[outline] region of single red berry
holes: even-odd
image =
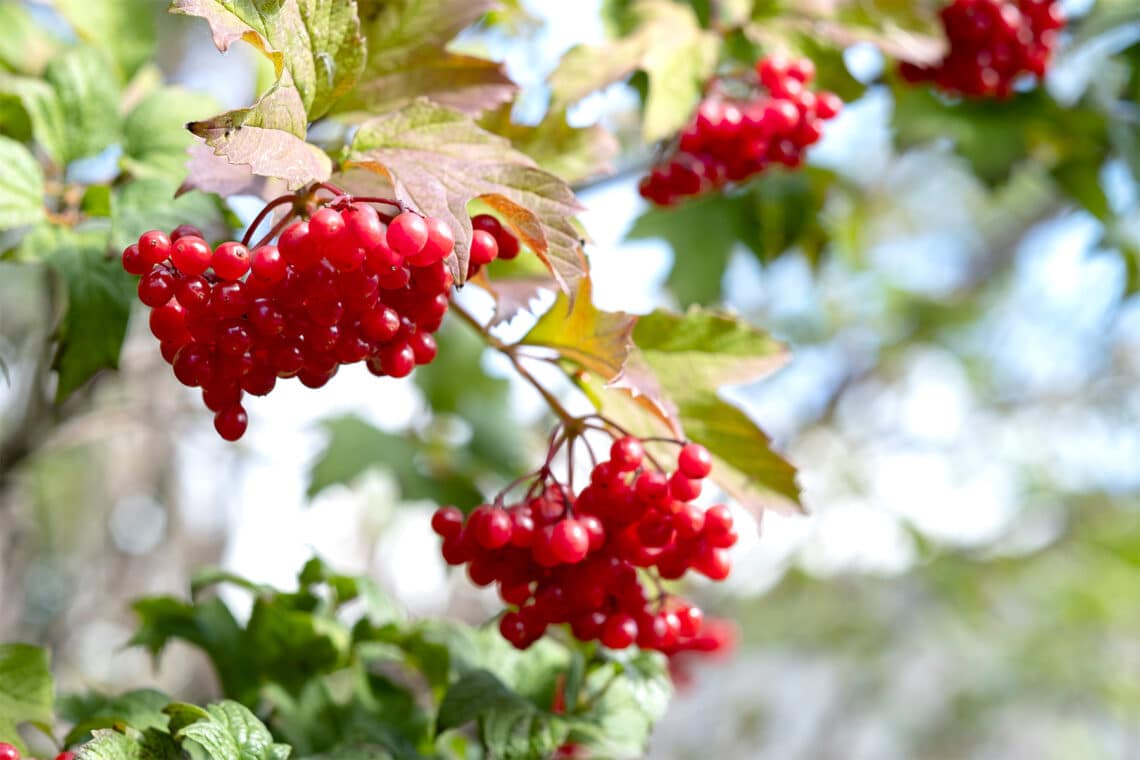
[[[197,312],[208,305],[211,294],[211,285],[201,276],[185,276],[176,283],[175,296],[188,312]]]
[[[413,353],[417,365],[423,365],[431,363],[438,354],[438,346],[433,336],[427,332],[415,332],[408,339],[408,343]]]
[[[182,306],[175,300],[171,300],[162,306],[153,310],[150,315],[149,323],[152,334],[161,341],[177,341],[186,331],[186,313]]]
[[[54,760],[75,760],[76,755],[74,752],[66,751],[58,753]]]
[[[405,211],[396,216],[389,225],[386,235],[386,242],[391,249],[404,258],[411,258],[417,256],[423,249],[429,238],[429,230],[424,218],[412,212]]]
[[[464,516],[458,508],[453,506],[445,506],[438,509],[434,512],[431,521],[432,529],[443,538],[447,538],[458,535],[463,528]]]
[[[411,373],[415,366],[415,356],[413,350],[406,342],[402,344],[389,344],[380,352],[380,364],[385,374],[394,378],[400,378],[405,377]]]
[[[215,273],[223,280],[232,281],[238,280],[250,270],[250,252],[245,246],[237,242],[227,242],[218,246],[211,259],[211,265]]]
[[[430,265],[447,257],[453,252],[455,244],[454,232],[449,224],[441,219],[432,217],[425,220],[428,232],[427,240],[421,252],[416,257],[414,263],[418,266],[425,266]]]
[[[631,615],[624,613],[615,613],[608,618],[602,629],[600,640],[602,644],[611,649],[623,649],[629,647],[636,641],[638,632],[637,623]]]
[[[317,264],[321,257],[321,253],[319,249],[313,242],[310,235],[310,223],[306,221],[300,221],[294,223],[285,229],[280,236],[277,243],[279,250],[286,262],[299,270],[307,270]]]
[[[711,473],[712,465],[711,455],[705,447],[699,444],[689,443],[682,447],[678,456],[678,468],[685,477],[698,480],[706,477]]]
[[[625,436],[614,441],[610,450],[610,459],[620,472],[630,472],[637,469],[641,464],[644,457],[644,448],[639,440],[630,436]]]
[[[214,425],[216,430],[223,439],[231,442],[236,441],[244,435],[248,425],[248,419],[245,410],[239,405],[234,405],[218,412],[215,416]]]
[[[475,536],[480,545],[487,549],[493,550],[501,548],[509,543],[512,535],[512,523],[510,517],[504,509],[492,509],[483,514],[475,526]]]
[[[152,230],[144,233],[139,239],[138,246],[142,259],[149,265],[153,266],[166,260],[170,257],[172,250],[172,244],[170,239],[165,233],[158,230]]]
[[[174,242],[171,255],[173,265],[183,274],[192,276],[203,274],[210,266],[212,255],[211,249],[204,239],[197,236],[183,236]]]
[[[354,243],[356,247],[368,251],[375,247],[385,243],[385,230],[378,213],[373,207],[365,204],[355,203],[344,210],[342,214],[346,231],[346,240]]]
[[[187,224],[183,224],[175,228],[170,235],[170,239],[173,243],[184,237],[195,237],[204,238],[203,233],[195,226]]]
[[[520,251],[520,244],[519,240],[511,231],[504,227],[501,234],[496,235],[496,240],[498,248],[498,258],[502,260],[512,260],[518,256]]]
[[[489,232],[477,229],[473,233],[470,250],[469,266],[480,267],[490,263],[498,256],[498,244],[495,237]]]
[[[144,274],[150,270],[152,266],[145,261],[137,244],[131,244],[123,251],[122,258],[122,265],[125,271],[133,275],[140,275]]]
[[[679,629],[682,636],[691,637],[695,636],[701,631],[703,620],[703,613],[699,608],[693,605],[684,605],[676,610],[676,615],[679,621]]]
[[[276,284],[286,277],[287,265],[277,246],[271,245],[265,245],[253,250],[250,254],[250,264],[252,275],[256,279],[269,284]]]
[[[568,564],[573,564],[579,562],[585,558],[590,548],[590,536],[586,529],[577,519],[564,519],[554,524],[550,539],[550,548],[559,561]]]
[[[140,301],[149,307],[156,308],[165,305],[175,295],[175,280],[171,272],[164,268],[156,267],[142,277],[139,282],[137,290]]]
[[[315,212],[309,220],[309,234],[311,238],[311,243],[319,250],[320,254],[327,257],[330,248],[343,244],[342,236],[346,228],[346,224],[340,212],[328,207],[323,207]]]
[[[387,306],[381,305],[363,315],[360,320],[361,331],[366,338],[378,343],[383,343],[395,337],[400,328],[400,316],[395,310]]]
[[[20,752],[14,745],[7,743],[0,743],[0,760],[20,760]]]

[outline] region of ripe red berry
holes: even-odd
[[[475,270],[493,261],[498,255],[498,244],[495,238],[491,233],[478,229],[473,232],[470,250],[469,267]]]
[[[73,752],[67,751],[63,751],[56,755],[55,760],[75,760],[76,754]]]
[[[644,457],[644,449],[640,441],[630,436],[625,437],[615,440],[610,449],[610,459],[621,472],[629,472],[635,470],[640,466]]]
[[[172,251],[172,244],[170,238],[163,232],[156,230],[152,230],[145,233],[139,238],[138,247],[143,261],[152,266],[167,260],[170,256]]]
[[[145,305],[155,308],[165,305],[175,295],[175,280],[170,271],[160,268],[155,268],[146,274],[140,279],[137,290],[140,301]]]
[[[611,649],[623,649],[632,645],[637,639],[638,629],[636,621],[631,615],[624,613],[616,613],[608,618],[603,627],[600,638],[602,644]]]
[[[579,562],[586,557],[590,546],[590,537],[585,527],[578,521],[574,519],[564,519],[554,524],[550,537],[550,548],[556,558],[563,563],[572,564]]]
[[[201,237],[193,236],[183,236],[173,243],[171,256],[173,265],[183,274],[192,276],[203,274],[210,266],[212,255],[210,247]]]
[[[172,300],[166,304],[152,311],[149,320],[151,332],[161,341],[177,341],[186,331],[186,314],[182,306],[176,300]]]
[[[431,522],[432,528],[441,537],[446,538],[458,535],[463,528],[464,518],[463,513],[455,506],[446,506],[438,509],[434,512]]]
[[[342,212],[348,243],[366,251],[385,243],[385,230],[378,213],[372,206],[356,203],[351,205]]]
[[[211,265],[215,273],[223,280],[236,281],[245,275],[250,269],[250,252],[243,244],[235,242],[227,242],[222,244],[215,250],[211,259]]]
[[[286,275],[287,265],[277,246],[271,245],[265,245],[253,250],[250,254],[250,264],[252,275],[256,279],[269,284],[275,284],[283,280]]]
[[[195,237],[204,238],[203,233],[196,227],[192,225],[184,224],[175,228],[170,235],[171,242],[175,242],[184,237]]]
[[[510,542],[512,534],[512,524],[511,519],[504,509],[491,509],[480,515],[480,519],[475,522],[475,536],[480,545],[487,549],[498,549],[506,545]]]
[[[707,449],[699,444],[689,443],[682,447],[678,456],[678,469],[687,477],[693,479],[703,479],[710,474],[712,467],[712,459]]]
[[[418,255],[423,249],[428,240],[429,234],[428,226],[423,217],[411,212],[401,212],[389,225],[386,237],[387,244],[391,249],[404,258],[411,258]]]
[[[132,244],[123,250],[122,261],[122,265],[125,271],[133,275],[141,275],[150,270],[151,266],[144,260],[137,244]]]
[[[423,249],[415,259],[414,263],[418,266],[427,266],[444,259],[453,252],[455,244],[455,238],[453,230],[444,220],[432,217],[425,220],[428,232],[428,237]]]
[[[248,419],[245,410],[239,405],[235,404],[218,412],[215,416],[214,423],[215,429],[223,439],[231,442],[236,441],[242,437],[247,429]]]
[[[14,745],[7,743],[0,743],[0,760],[20,760],[20,754],[18,749]]]
[[[319,249],[321,254],[327,256],[329,248],[342,244],[342,235],[347,227],[341,213],[327,206],[316,211],[309,220],[309,233],[313,245]]]

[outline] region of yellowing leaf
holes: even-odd
[[[590,279],[583,279],[578,291],[572,299],[563,293],[523,339],[520,344],[554,349],[562,359],[569,359],[606,381],[612,380],[621,373],[632,345],[631,336],[637,318],[624,312],[607,312],[598,310],[592,303]]]
[[[569,186],[558,178],[535,167],[530,159],[512,148],[507,140],[481,129],[466,115],[421,99],[401,109],[364,123],[358,130],[345,168],[360,167],[385,177],[392,185],[396,198],[426,214],[446,220],[456,234],[456,255],[449,261],[457,283],[465,282],[471,233],[468,203],[478,198],[496,211],[505,225],[548,266],[561,287],[571,293],[585,274],[586,264],[579,235],[571,219],[581,208]]]

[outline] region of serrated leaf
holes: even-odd
[[[58,166],[64,165],[68,159],[67,134],[62,106],[56,91],[47,83],[39,79],[15,76],[0,72],[0,101],[5,105],[6,111],[14,111],[20,114],[19,120],[26,122],[26,128],[21,128],[20,132],[27,131],[27,135]],[[4,125],[7,132],[15,133],[10,122]]]
[[[564,108],[590,93],[621,80],[636,70],[644,71],[649,79],[642,132],[645,140],[656,141],[679,131],[689,119],[705,85],[714,72],[722,43],[719,35],[702,28],[691,7],[666,0],[641,0],[630,10],[634,29],[629,35],[602,47],[580,45],[569,50],[549,79],[554,108]]]
[[[312,467],[308,492],[311,497],[333,484],[347,484],[366,471],[374,468],[389,471],[399,484],[401,497],[406,500],[427,499],[441,504],[450,503],[464,504],[479,502],[481,495],[468,478],[448,472],[434,473],[421,469],[420,446],[411,438],[382,431],[354,415],[328,419],[321,425],[329,432],[329,442]]]
[[[196,141],[184,128],[186,122],[206,116],[217,108],[214,98],[177,87],[166,87],[147,94],[129,113],[123,123],[123,156],[121,162],[124,169],[136,177],[165,176],[181,180],[186,172],[186,150]]]
[[[53,720],[53,704],[54,688],[50,668],[49,654],[46,649],[27,644],[0,644],[0,720],[15,725],[26,722],[50,725]]]
[[[4,171],[0,176],[0,230],[35,224],[44,218],[44,180],[42,171],[32,154],[21,144],[0,135],[0,166],[4,166]]]
[[[436,723],[437,734],[469,723],[489,712],[504,711],[538,711],[536,706],[509,688],[497,677],[487,670],[477,669],[467,673],[449,687],[440,705]]]
[[[437,721],[437,734],[477,720],[481,740],[489,755],[502,760],[546,757],[565,741],[570,729],[562,718],[539,708],[530,701],[509,688],[491,672],[481,669],[468,672],[448,689],[440,705]]]
[[[568,124],[565,113],[553,111],[547,114],[539,124],[531,126],[512,122],[510,109],[504,106],[480,120],[481,126],[510,140],[514,147],[532,158],[542,168],[570,183],[573,183],[612,172],[611,160],[620,152],[618,142],[612,134],[599,125],[582,128],[573,127]]]
[[[382,71],[397,68],[400,62],[406,60],[427,49],[442,49],[462,30],[499,4],[494,0],[359,0],[359,13],[368,44],[368,71]]]
[[[229,163],[248,166],[253,174],[282,179],[291,190],[311,182],[327,180],[332,170],[331,160],[322,150],[306,141],[307,121],[300,93],[292,84],[287,71],[283,79],[249,108],[233,110],[207,120],[189,123],[186,127]]]
[[[275,743],[267,728],[246,708],[239,703],[227,700],[210,706],[205,710],[206,716],[192,722],[186,722],[188,717],[184,712],[172,711],[171,725],[175,738],[184,744],[192,742],[200,746],[211,760],[287,760],[292,749],[287,745]],[[175,729],[176,721],[182,725]]]
[[[153,57],[156,40],[156,28],[154,17],[157,4],[151,0],[51,0],[52,4],[71,25],[81,39],[91,45],[102,49],[114,59],[125,77],[130,76]]]
[[[63,163],[97,154],[119,140],[121,118],[118,110],[120,93],[118,78],[105,54],[91,47],[79,46],[68,50],[51,60],[47,65],[44,76],[47,83],[55,90],[62,116],[63,133],[62,154],[56,157]]]
[[[142,733],[128,735],[107,728],[94,731],[93,739],[76,750],[77,760],[180,760],[182,754],[171,736],[161,731],[149,729]]]
[[[605,689],[591,704],[591,709],[583,718],[599,729],[590,733],[603,756],[612,757],[640,757],[644,755],[652,728],[664,715],[673,692],[671,679],[663,658],[659,653],[628,649],[616,664],[618,671],[616,675],[608,668],[599,669],[589,676],[586,686],[587,695]]]
[[[57,54],[60,48],[60,43],[37,24],[28,10],[19,3],[7,2],[0,4],[0,65],[8,68],[13,71],[32,76],[40,75],[49,60]]]
[[[57,400],[62,401],[99,371],[118,367],[119,354],[135,294],[134,282],[115,260],[107,258],[107,233],[96,230],[78,232],[68,228],[44,225],[31,231],[20,244],[24,258],[43,260],[60,274],[67,287],[67,310],[59,329],[59,343],[54,366],[58,373]]]
[[[151,728],[165,731],[169,720],[162,710],[172,701],[164,693],[151,689],[141,689],[114,696],[95,693],[66,695],[60,698],[57,709],[59,715],[73,725],[63,743],[68,746],[81,743],[90,735],[100,729],[128,727],[141,732]]]
[[[535,167],[530,159],[511,148],[505,139],[485,131],[464,115],[421,99],[404,108],[361,125],[354,139],[351,157],[346,167],[357,166],[382,175],[392,183],[397,198],[426,214],[446,220],[456,234],[456,254],[449,260],[456,283],[465,282],[471,232],[468,204],[477,198],[493,208],[508,227],[549,266],[560,286],[571,293],[586,271],[579,235],[570,218],[581,209],[570,188],[556,177]]]
[[[302,106],[303,122],[315,120],[326,114],[336,101],[353,88],[365,64],[365,45],[358,18],[356,0],[173,0],[170,12],[200,17],[208,22],[216,47],[224,53],[235,41],[243,40],[262,52],[273,62],[280,83],[296,89]],[[304,131],[293,133],[303,138]]]
[[[598,310],[592,303],[590,279],[583,279],[573,300],[561,293],[551,308],[540,319],[520,343],[552,349],[562,358],[571,360],[608,382],[620,374],[632,346],[631,337],[637,318],[624,312],[606,312]]]

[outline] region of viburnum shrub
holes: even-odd
[[[1062,3],[1057,0],[955,0],[940,11],[940,17],[949,45],[947,55],[935,65],[927,66],[906,62],[900,63],[900,74],[910,83],[930,82],[947,93],[975,97],[1010,98],[1019,80],[1028,77],[1044,77],[1058,41],[1058,32],[1066,25]]]
[[[774,56],[757,60],[753,71],[739,77],[714,79],[693,118],[680,135],[672,151],[639,184],[639,193],[656,205],[669,206],[685,198],[719,190],[732,183],[744,182],[773,165],[795,168],[802,164],[805,150],[821,138],[825,121],[834,118],[842,109],[842,101],[834,93],[813,91],[810,87],[815,75],[815,66],[809,58],[792,60]]]
[[[466,517],[454,506],[441,507],[433,516],[432,527],[443,538],[442,553],[448,564],[466,564],[469,578],[479,586],[497,585],[501,599],[512,607],[500,619],[499,630],[515,647],[528,648],[554,624],[566,624],[578,640],[596,640],[613,650],[634,646],[668,653],[691,648],[703,631],[700,608],[664,590],[663,582],[679,580],[691,569],[715,581],[726,579],[732,566],[727,551],[738,540],[731,513],[725,505],[701,506],[695,502],[712,467],[709,452],[699,444],[674,442],[679,447],[673,467],[665,467],[635,436],[623,435],[613,440],[608,459],[593,465],[589,484],[576,492],[569,478],[556,479],[550,462],[564,444],[573,453],[575,434],[557,431],[544,467],[517,485],[527,484],[525,497],[507,502],[510,488],[490,504],[479,505]],[[612,422],[591,429],[612,433]]]

